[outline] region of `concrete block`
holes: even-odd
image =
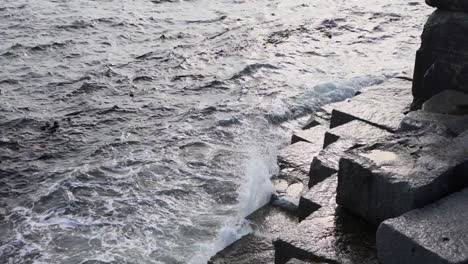
[[[412,101],[411,88],[409,82],[399,79],[393,79],[383,84],[362,89],[362,93],[352,98],[335,105],[330,122],[330,129],[347,123],[357,119],[389,131],[393,132],[397,130],[401,121],[408,110]]]
[[[394,136],[382,139],[380,143],[351,150],[340,160],[338,176],[337,199],[338,204],[372,223],[377,224],[387,219],[392,218],[435,201],[468,185],[468,178],[466,174],[468,167],[468,133],[462,134],[454,140],[434,134],[421,133],[423,134],[410,134]]]
[[[436,113],[454,115],[468,115],[468,95],[467,93],[455,90],[445,90],[435,95],[428,100],[423,104],[422,109],[427,112],[431,112]]]
[[[412,264],[416,263],[433,264],[457,264],[468,263],[468,188],[445,198],[423,208],[411,211],[397,218],[390,219],[384,222],[379,226],[377,234],[377,241],[378,257],[382,264]]]

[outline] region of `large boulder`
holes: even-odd
[[[453,89],[468,92],[468,59],[468,23],[468,13],[439,10],[436,10],[429,18],[424,28],[421,46],[417,52],[414,72],[413,91],[414,100],[413,105],[413,109],[421,108],[421,104],[436,94],[445,89]],[[442,7],[466,6],[467,1],[449,1],[445,0],[435,1],[428,1],[434,5]],[[461,3],[464,5],[457,5]]]
[[[468,12],[468,1],[466,0],[426,0],[426,3],[431,6],[436,7],[443,10],[457,11],[461,11]]]
[[[426,207],[409,212],[397,218],[387,220],[379,226],[377,234],[377,245],[379,261],[383,264],[411,264],[415,263],[434,264],[457,264],[468,263],[468,188],[462,191],[454,194]]]
[[[340,160],[338,176],[337,201],[342,206],[372,223],[377,224],[387,219],[392,218],[435,201],[468,185],[468,133],[464,133],[455,139],[448,138],[434,134],[424,133],[420,135],[411,133],[382,139],[380,143],[351,150]]]

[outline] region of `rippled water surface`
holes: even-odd
[[[421,1],[393,0],[333,0],[327,1],[245,0],[92,0],[1,0],[0,9],[0,263],[204,263],[210,255],[250,229],[241,219],[268,199],[271,187],[267,178],[276,171],[275,150],[287,144],[290,130],[299,124],[298,120],[323,104],[351,96],[360,88],[381,82],[395,75],[411,76],[413,61],[423,23],[430,11]]]

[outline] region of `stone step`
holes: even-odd
[[[312,213],[316,211],[322,207],[333,207],[336,203],[337,174],[335,174],[314,186],[309,190],[302,196],[300,197],[299,202],[297,213],[299,221],[301,221],[307,217]]]
[[[435,95],[428,100],[423,104],[422,109],[427,112],[454,115],[468,115],[468,94],[460,91],[454,90],[445,90]]]
[[[468,130],[468,115],[454,115],[435,113],[419,110],[408,113],[402,121],[400,127],[400,131],[420,130],[424,130],[441,135],[452,136],[452,137],[457,136],[464,132]]]
[[[318,125],[322,125],[326,127],[329,127],[332,111],[334,107],[335,103],[331,103],[333,104],[328,104],[321,107],[319,110],[312,114],[308,121],[307,121],[303,127],[303,129],[308,129]]]
[[[340,139],[347,139],[355,141],[358,143],[366,143],[371,142],[380,138],[385,137],[391,135],[388,131],[369,124],[365,122],[358,120],[354,120],[350,122],[331,129],[326,132],[324,138],[324,148]]]
[[[308,186],[309,188],[338,172],[339,165],[339,161],[345,152],[355,146],[356,142],[352,140],[346,140],[342,139],[328,146],[324,149],[313,159],[308,176],[309,176]]]
[[[468,188],[460,191],[421,209],[414,210],[403,215],[397,218],[390,219],[384,222],[379,226],[377,234],[377,241],[378,257],[382,264],[411,264],[415,263],[434,264],[457,264],[468,263]]]
[[[411,88],[411,82],[395,78],[383,84],[362,89],[360,94],[348,100],[335,104],[330,123],[330,129],[347,123],[357,119],[392,132],[396,131],[399,127],[401,121],[404,117],[405,113],[408,111],[412,101]]]
[[[435,201],[468,185],[468,178],[466,174],[468,167],[468,133],[464,133],[454,139],[447,138],[434,134],[422,133],[422,135],[409,133],[404,135],[394,136],[382,139],[380,143],[351,150],[340,160],[338,176],[337,201],[343,207],[372,223],[377,224],[387,219],[392,218]]]
[[[297,218],[293,215],[281,209],[268,204],[253,213],[246,218],[250,222],[253,232],[243,237],[219,252],[209,260],[208,264],[249,264],[253,263],[266,264],[271,264],[275,263],[275,251],[272,243],[273,239],[281,233],[283,228],[294,228],[298,223]]]
[[[310,165],[314,157],[319,153],[322,148],[322,144],[310,143],[301,141],[290,145],[280,150],[278,157],[278,161],[281,168],[290,168],[304,172],[307,175],[310,169]]]
[[[294,131],[292,136],[291,143],[292,144],[293,144],[300,141],[304,141],[310,143],[317,144],[321,146],[323,145],[325,132],[327,131],[327,127],[326,127],[322,125],[318,125],[309,129],[301,130]]]
[[[285,228],[282,234],[274,241],[275,251],[275,264],[284,264],[288,259],[293,258],[304,260],[313,263],[366,264],[378,264],[375,247],[375,227],[370,226],[369,224],[339,208],[333,206],[331,207],[323,207],[313,213],[294,228]]]

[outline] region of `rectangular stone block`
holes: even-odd
[[[322,125],[318,125],[309,129],[293,131],[293,135],[291,140],[291,144],[293,144],[300,141],[304,141],[306,142],[320,145],[323,144],[325,132],[327,131],[327,127],[326,127]]]
[[[413,111],[407,114],[400,124],[400,131],[420,130],[424,130],[429,131],[433,133],[454,137],[459,135],[464,132],[468,130],[468,115],[454,115],[435,113],[420,110],[416,111]]]
[[[302,141],[290,145],[280,150],[278,157],[278,161],[281,168],[292,168],[295,170],[299,170],[307,174],[310,169],[310,165],[314,157],[319,153],[322,148],[322,144],[310,143]]]
[[[309,188],[338,172],[339,161],[344,154],[344,152],[348,150],[356,145],[355,141],[351,140],[339,140],[322,150],[312,161],[309,173],[309,179],[308,184]]]
[[[377,144],[362,147],[351,150],[340,160],[338,176],[337,201],[340,205],[370,222],[376,224],[433,202],[468,185],[468,177],[466,177],[468,168],[468,133],[463,134],[456,138],[452,139],[433,134],[422,133],[422,135],[414,134],[399,135],[383,139]]]
[[[282,234],[274,241],[275,251],[275,258],[276,264],[283,264],[287,260],[293,258],[304,260],[313,263],[317,263],[364,264],[378,264],[375,247],[375,228],[371,226],[362,220],[350,214],[339,208],[333,207],[322,207],[304,220],[296,227],[292,229],[285,228]]]
[[[304,195],[300,197],[299,202],[297,213],[300,222],[307,217],[312,213],[316,211],[322,207],[333,207],[336,203],[337,174],[328,177],[328,178],[317,184],[307,191]]]
[[[361,90],[361,94],[335,105],[330,122],[330,128],[336,127],[357,119],[389,131],[393,132],[397,130],[401,121],[408,110],[412,101],[411,88],[411,83],[407,81],[395,78],[380,85],[370,87]]]
[[[403,215],[397,218],[390,219],[384,222],[379,226],[377,234],[377,240],[378,258],[382,264],[411,264],[415,263],[434,264],[461,264],[468,263],[468,188],[461,191],[420,209],[414,210]]]
[[[324,138],[324,148],[340,139],[347,139],[356,141],[358,143],[371,142],[380,138],[391,135],[388,131],[369,124],[365,122],[357,120],[354,120],[350,122],[331,129],[326,132]]]

